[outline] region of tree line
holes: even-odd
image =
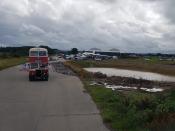
[[[21,47],[0,47],[0,56],[5,58],[6,57],[12,56],[13,57],[28,56],[29,49],[35,47],[33,46],[23,46]],[[45,46],[42,45],[38,47],[45,48],[47,49],[49,54],[54,54],[59,51],[56,49],[50,48],[49,46]]]

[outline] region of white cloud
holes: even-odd
[[[136,52],[158,52],[164,50],[171,50],[174,45],[175,36],[171,34],[175,32],[174,18],[169,8],[174,4],[173,0],[153,0],[155,1],[147,0],[90,0],[86,1],[82,0],[17,0],[13,1],[7,0],[1,0],[0,5],[0,17],[2,18],[0,21],[0,42],[7,41],[9,40],[5,36],[10,35],[9,43],[13,44],[13,40],[22,43],[29,44],[35,41],[42,41],[46,44],[59,48],[70,48],[75,46],[82,49],[85,49],[93,47],[97,47],[105,49],[114,47],[123,50],[121,51]]]
[[[17,0],[13,1],[9,0],[1,0],[0,5],[1,9],[0,10],[3,11],[5,12],[3,13],[8,13],[14,15],[18,15],[22,17],[24,16],[28,16],[30,12],[29,8],[29,4],[28,0]]]
[[[30,35],[40,35],[46,33],[44,30],[34,25],[29,25],[23,24],[20,29],[21,33],[26,33]]]

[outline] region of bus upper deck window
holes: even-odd
[[[30,56],[38,56],[38,51],[31,51],[30,54]]]

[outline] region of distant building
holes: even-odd
[[[101,49],[96,48],[92,48],[87,52],[91,52],[95,54],[97,52],[101,52]]]
[[[88,51],[101,51],[101,49],[97,48],[92,48]]]
[[[111,50],[105,50],[107,51],[96,48],[92,48],[88,51],[86,52],[91,52],[95,54],[97,54],[109,56],[113,57],[114,56],[120,56],[120,50],[115,48],[109,49]]]
[[[112,52],[120,52],[120,50],[115,48],[113,48],[108,51]]]

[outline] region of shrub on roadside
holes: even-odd
[[[139,92],[133,91],[126,93],[119,92],[115,92],[110,89],[107,89],[103,87],[99,86],[92,86],[88,85],[85,81],[85,86],[88,91],[89,91],[97,105],[100,109],[103,117],[104,122],[110,124],[113,129],[120,130],[133,130],[133,131],[137,130],[141,130],[146,129],[144,130],[166,129],[167,127],[163,125],[169,125],[166,123],[173,123],[171,122],[175,120],[175,114],[173,118],[172,115],[175,111],[175,97],[174,99],[168,91],[165,96],[161,96],[164,94],[154,94]],[[166,118],[162,115],[169,116],[167,113],[171,114],[171,117]],[[161,119],[163,120],[160,122],[156,122]],[[162,124],[165,123],[167,124]]]

